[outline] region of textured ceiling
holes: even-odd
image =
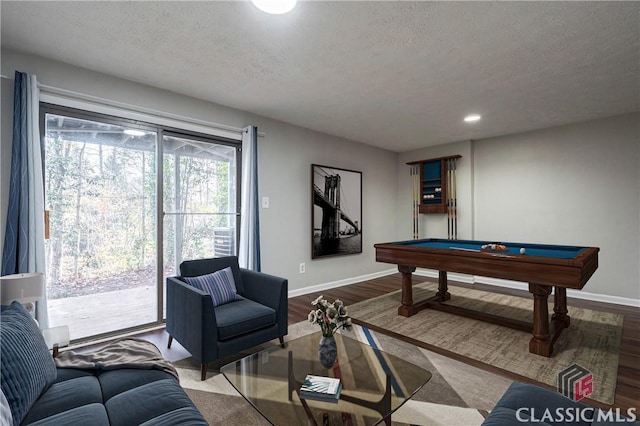
[[[292,13],[280,16],[265,15],[247,2],[0,2],[2,46],[196,97],[311,129],[399,152],[437,144],[509,134],[640,110],[640,2],[342,2],[302,1]],[[484,119],[470,126],[462,122],[464,114],[481,113]]]

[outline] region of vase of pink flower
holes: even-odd
[[[322,336],[319,343],[318,356],[321,363],[327,369],[333,366],[337,357],[337,346],[334,335],[340,328],[349,329],[352,325],[351,319],[347,314],[347,308],[341,300],[337,299],[332,303],[330,303],[320,295],[312,303],[314,309],[310,311],[308,318],[309,322],[320,325]]]

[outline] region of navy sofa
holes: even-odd
[[[282,345],[288,332],[288,283],[286,279],[239,267],[237,256],[224,257],[183,261],[180,266],[181,276],[167,278],[166,330],[169,335],[169,348],[174,337],[186,349],[201,366],[201,380],[205,380],[208,363],[225,356],[231,355],[277,338]],[[210,294],[185,282],[185,277],[198,277],[228,268],[231,268],[236,289],[239,296],[237,300],[214,307]]]
[[[635,408],[631,411],[616,409],[610,411],[595,408],[581,402],[576,402],[559,393],[531,384],[513,382],[482,424],[482,426],[521,426],[525,424],[532,424],[538,426],[559,426],[563,425],[586,426],[596,426],[617,425],[640,426],[640,422],[636,421],[635,417],[640,415]]]
[[[90,425],[94,426],[107,425],[129,426],[136,425],[208,425],[205,420],[172,374],[157,369],[140,369],[86,370],[71,368],[57,368],[42,336],[31,316],[19,303],[15,302],[9,306],[3,306],[0,321],[1,374],[2,404],[0,408],[3,424],[22,425]]]

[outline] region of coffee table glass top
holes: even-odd
[[[336,335],[338,355],[335,365],[330,369],[323,368],[318,359],[318,346],[321,336],[319,332],[285,342],[284,349],[279,345],[248,356],[223,367],[221,371],[231,384],[273,425],[292,425],[321,424],[328,419],[330,425],[373,425],[383,420],[390,424],[391,414],[416,393],[431,377],[430,372],[407,361],[340,334]],[[298,398],[298,390],[307,374],[340,378],[343,386],[339,401],[335,403]]]

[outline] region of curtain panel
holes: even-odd
[[[16,71],[14,83],[13,135],[12,144],[11,170],[5,239],[3,249],[1,274],[6,275],[31,272],[38,272],[46,274],[44,232],[44,191],[43,146],[40,140],[39,123],[39,91],[36,76]],[[36,304],[36,317],[42,329],[48,327],[46,298]]]
[[[239,263],[241,267],[257,271],[261,271],[260,246],[259,207],[257,146],[258,132],[257,127],[252,126],[243,129],[242,138],[242,166],[241,199],[241,218],[239,252]]]

